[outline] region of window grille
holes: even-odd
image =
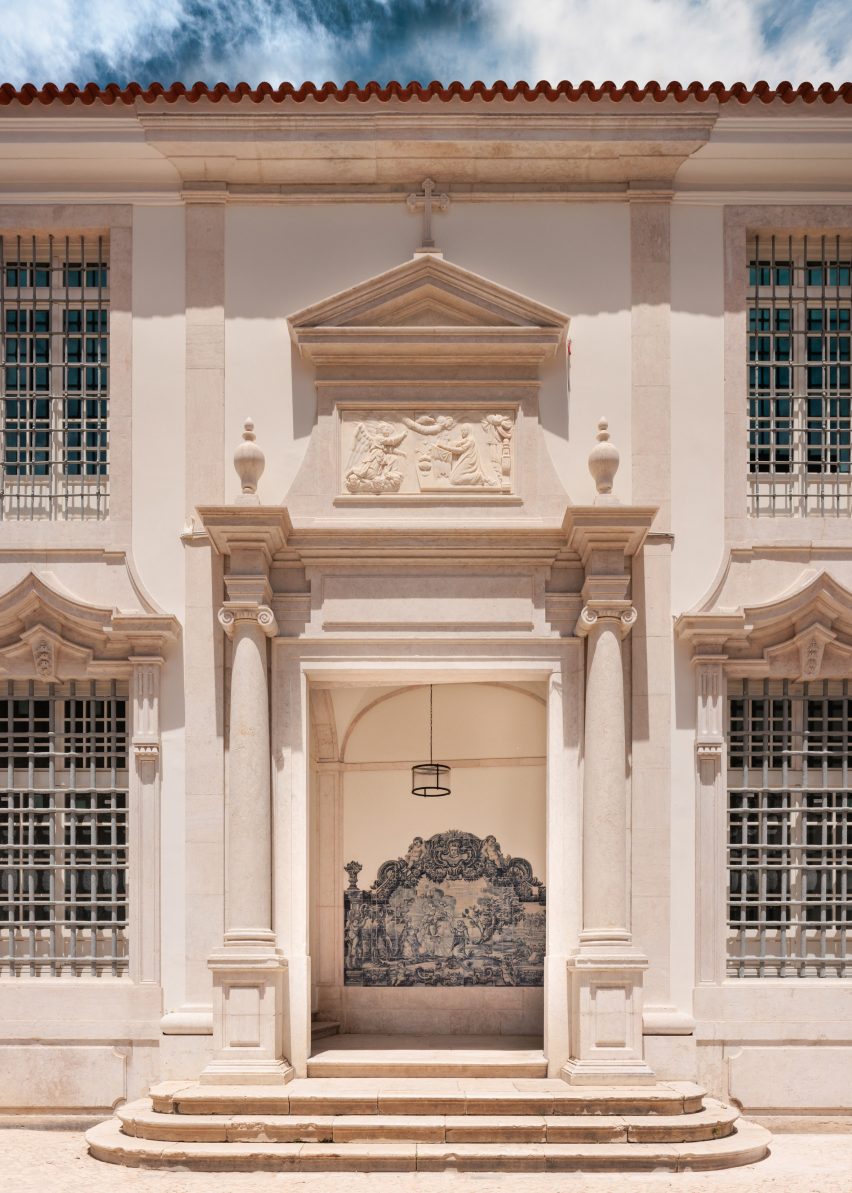
[[[106,237],[0,237],[0,517],[8,519],[104,518],[108,507],[109,273]]]
[[[121,976],[127,972],[127,889],[128,746],[126,685],[111,682],[56,684],[9,682],[0,685],[0,976]]]
[[[753,515],[798,516],[810,514],[841,515],[852,513],[852,426],[850,361],[852,298],[852,242],[837,236],[769,236],[757,237],[750,246],[748,288],[748,325],[750,508]]]
[[[730,681],[729,686],[728,772],[728,975],[735,977],[852,977],[852,831],[852,788],[850,782],[850,716],[852,696],[845,680],[804,684],[781,681]]]

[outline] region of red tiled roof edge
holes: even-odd
[[[410,101],[492,100],[579,99],[621,101],[627,98],[636,102],[649,98],[659,102],[671,98],[680,103],[688,100],[745,103],[756,101],[767,104],[777,100],[788,105],[796,101],[852,104],[852,82],[835,85],[781,82],[774,88],[762,80],[752,86],[737,82],[728,87],[717,81],[706,86],[695,81],[686,86],[674,81],[664,85],[653,81],[641,86],[631,80],[619,86],[609,81],[597,86],[587,80],[577,85],[564,81],[554,85],[543,81],[533,85],[521,81],[511,86],[500,80],[489,86],[478,81],[468,87],[457,81],[446,86],[434,81],[425,86],[414,82],[404,85],[394,81],[384,86],[372,81],[360,88],[354,81],[342,85],[305,83],[298,87],[286,82],[276,88],[265,82],[254,88],[243,82],[231,87],[221,82],[213,86],[198,82],[189,87],[179,82],[166,87],[157,82],[146,88],[135,82],[122,87],[113,82],[102,88],[93,83],[80,87],[72,83],[60,88],[51,82],[40,88],[28,83],[18,89],[10,84],[0,84],[0,106],[61,103],[67,106],[77,103],[88,106],[98,103],[132,105],[138,100],[148,104],[160,100],[170,103],[183,99],[191,103],[204,99],[216,104],[224,100],[235,103],[245,99],[258,104],[263,102],[354,101],[364,102],[371,99]]]

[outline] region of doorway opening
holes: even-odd
[[[433,759],[450,766],[449,795],[425,799],[412,794],[412,765],[430,757],[430,686],[428,682],[398,686],[311,685],[311,931],[313,1035],[311,1071],[340,1076],[356,1054],[381,1053],[382,1064],[418,1054],[427,1071],[430,1059],[444,1071],[448,1051],[462,1064],[467,1053],[493,1052],[490,1073],[502,1055],[510,1071],[535,1076],[545,1072],[542,1049],[546,915],[546,683],[536,682],[439,683],[431,687]]]

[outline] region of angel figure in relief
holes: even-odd
[[[439,441],[438,447],[449,453],[453,458],[454,462],[450,476],[450,484],[457,486],[473,487],[484,486],[493,487],[497,482],[482,459],[478,445],[471,432],[471,427],[467,424],[460,426],[460,437],[452,442],[445,440]]]
[[[389,422],[360,422],[355,433],[353,448],[345,473],[345,485],[348,492],[353,494],[368,492],[377,494],[398,492],[404,479],[396,461],[406,455],[398,449],[407,433],[406,429],[398,430]]]

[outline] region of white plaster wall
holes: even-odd
[[[184,557],[180,535],[187,512],[183,507],[185,447],[184,386],[185,358],[185,293],[184,210],[182,206],[135,207],[134,211],[132,296],[133,326],[132,396],[133,424],[132,460],[133,560],[142,584],[160,608],[184,619]],[[162,739],[161,823],[161,953],[165,1005],[173,1005],[182,990],[185,949],[184,846],[184,694],[180,645],[170,655],[162,677],[160,710]]]
[[[407,211],[401,198],[398,204],[241,205],[228,208],[226,223],[226,477],[233,477],[230,460],[245,417],[252,415],[268,462],[259,490],[263,502],[280,502],[299,467],[313,423],[315,403],[311,373],[297,360],[292,366],[285,316],[409,259],[419,242],[420,220]],[[540,407],[548,445],[572,500],[591,500],[593,489],[586,465],[598,417],[608,415],[615,441],[626,446],[629,438],[630,365],[629,230],[627,207],[621,204],[456,203],[448,213],[435,216],[436,239],[448,259],[572,316],[568,393],[564,360],[544,368]],[[625,501],[630,493],[629,453],[624,452],[618,490]]]

